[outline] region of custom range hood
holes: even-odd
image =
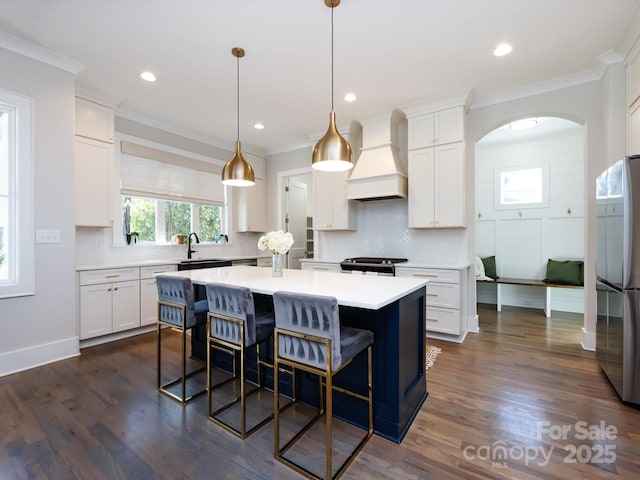
[[[395,110],[388,114],[375,117],[362,121],[362,146],[360,156],[352,171],[347,183],[347,198],[351,200],[375,200],[395,198],[403,198],[407,196],[408,185],[406,173],[406,117],[401,111]]]

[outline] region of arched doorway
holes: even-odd
[[[497,127],[481,138],[475,145],[475,243],[476,255],[484,257],[495,256],[497,272],[499,276],[543,280],[548,259],[567,260],[585,260],[585,142],[584,127],[574,121],[552,116],[535,117],[523,117]],[[546,292],[543,287],[502,286],[502,305],[543,309],[546,301]],[[584,289],[553,289],[553,310],[583,314],[585,310]],[[478,303],[496,303],[496,285],[478,284],[477,299]]]

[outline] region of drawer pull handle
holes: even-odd
[[[434,297],[438,297],[439,295],[435,293],[427,293],[427,296]]]
[[[164,273],[166,270],[162,270],[158,271],[155,271],[152,273],[157,274]]]
[[[435,318],[431,318],[427,317],[426,320],[432,322],[438,322],[439,320]]]
[[[112,288],[108,288],[107,291],[110,292],[112,291]]]
[[[414,273],[413,275],[417,277],[423,277],[436,278],[439,276],[436,274],[418,273]]]
[[[116,287],[115,286],[114,291],[117,291],[118,289],[118,287]]]
[[[116,278],[120,276],[120,274],[114,274],[110,275],[106,275],[105,278]]]
[[[326,267],[314,267],[311,269],[316,270],[321,270],[326,271],[330,269]]]

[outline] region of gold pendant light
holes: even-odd
[[[352,151],[350,146],[346,139],[341,136],[336,127],[335,114],[333,103],[334,99],[334,81],[333,66],[334,62],[333,55],[333,9],[340,4],[340,0],[325,0],[325,5],[332,9],[331,12],[331,105],[330,120],[328,129],[324,136],[318,141],[314,148],[312,158],[312,167],[317,170],[326,171],[343,171],[353,168],[352,157]]]
[[[239,91],[239,59],[245,55],[245,51],[242,48],[236,47],[232,49],[232,54],[237,58],[237,138],[235,146],[235,154],[224,166],[222,172],[222,183],[231,186],[251,186],[255,184],[255,178],[254,171],[250,163],[245,160],[241,152],[241,146],[239,136],[239,100],[240,96]]]

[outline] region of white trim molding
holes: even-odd
[[[29,42],[4,32],[0,31],[0,47],[13,52],[33,59],[76,75],[86,68],[84,65],[77,61],[53,51]]]
[[[29,347],[0,354],[0,377],[8,375],[65,359],[75,357],[79,355],[79,337],[76,336],[44,344]]]

